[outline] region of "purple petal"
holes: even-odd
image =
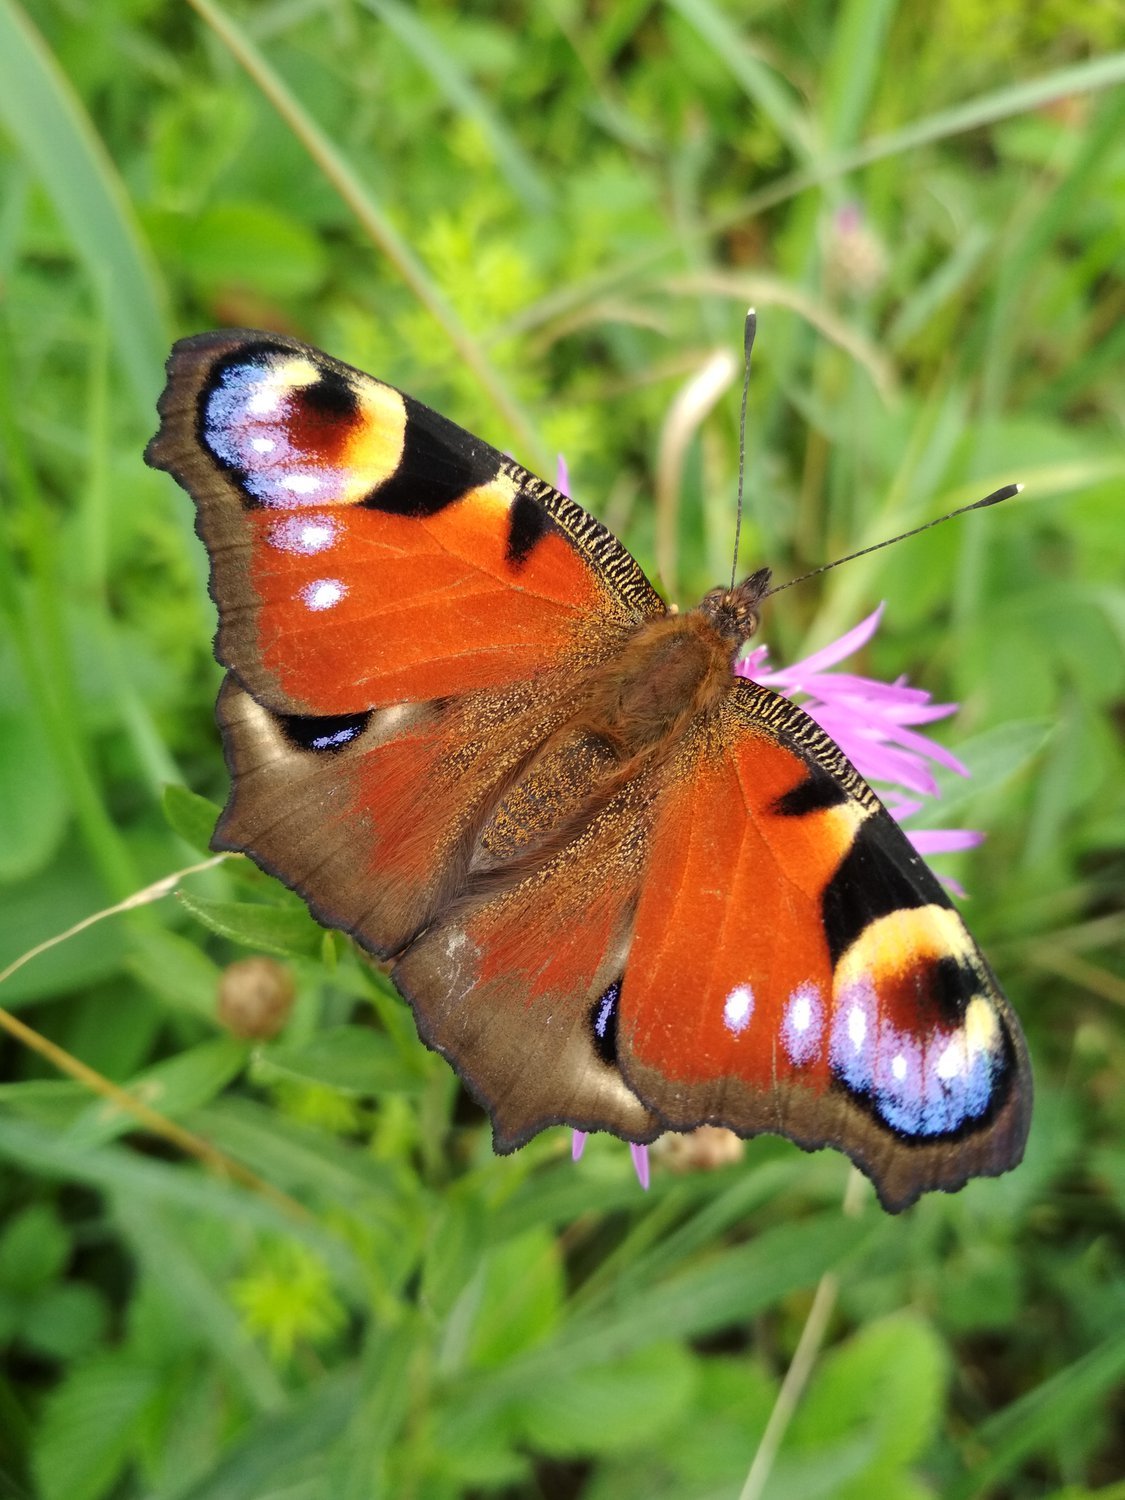
[[[647,1146],[642,1144],[630,1143],[630,1150],[635,1171],[642,1189],[648,1191],[650,1182],[650,1176],[648,1152]]]
[[[754,648],[743,658],[734,665],[735,674],[745,677],[755,676],[768,656],[769,647],[763,644]]]
[[[787,674],[806,676],[819,672],[840,662],[864,645],[873,637],[879,625],[885,606],[883,602],[868,617],[836,640],[812,655],[786,668]]]
[[[918,852],[925,855],[957,851],[977,846],[984,841],[984,835],[978,831],[968,830],[907,830],[907,836]]]
[[[912,750],[931,759],[962,776],[967,777],[971,774],[963,763],[950,751],[936,742],[900,726],[895,731],[895,740],[907,750]]]
[[[572,1161],[576,1162],[581,1159],[586,1145],[587,1138],[587,1133],[579,1130],[572,1130]]]
[[[564,495],[570,496],[568,467],[565,459],[560,453],[557,458],[556,483],[555,487]]]
[[[901,797],[893,793],[889,793],[883,797],[884,804],[897,821],[903,821],[921,810],[924,805],[920,800]]]
[[[900,706],[906,712],[913,712],[929,704],[930,694],[923,689],[913,688],[901,681],[888,683],[852,674],[834,672],[818,674],[801,674],[801,689],[817,696],[829,696],[846,700],[855,699],[858,705],[874,702],[887,706],[893,705],[896,719]],[[794,676],[791,669],[775,675],[788,679]]]

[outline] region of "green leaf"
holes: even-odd
[[[89,1090],[80,1084],[66,1080],[41,1079],[20,1083],[0,1084],[0,1110],[7,1110],[17,1117],[28,1119],[51,1129],[61,1131],[71,1124],[89,1103]]]
[[[99,1500],[112,1486],[125,1465],[143,1408],[155,1390],[156,1372],[138,1366],[117,1355],[106,1355],[72,1371],[47,1398],[33,1459],[42,1500]]]
[[[190,1214],[194,1220],[205,1219],[225,1228],[261,1229],[300,1239],[322,1255],[342,1282],[355,1287],[365,1285],[350,1245],[328,1225],[298,1217],[269,1199],[188,1167],[145,1157],[136,1152],[113,1146],[92,1147],[79,1153],[63,1142],[55,1132],[0,1115],[0,1156],[21,1164],[26,1170],[108,1191],[125,1190],[144,1200]],[[385,1199],[388,1170],[355,1152],[359,1160],[353,1176],[365,1175],[380,1185]],[[199,1113],[205,1125],[220,1104]],[[368,1201],[377,1205],[380,1199],[373,1193]],[[284,1152],[279,1149],[276,1158],[284,1160]]]
[[[469,1359],[478,1368],[505,1366],[517,1354],[545,1343],[556,1325],[563,1300],[563,1279],[558,1242],[545,1230],[533,1230],[487,1251],[449,1320],[455,1324],[461,1317],[473,1317],[473,1329]]]
[[[204,292],[216,287],[252,287],[255,293],[288,300],[314,291],[324,277],[327,259],[313,230],[269,204],[247,202],[229,202],[212,205],[198,216],[186,221],[179,215],[168,226],[164,236],[169,252],[179,258],[188,277]]]
[[[83,1282],[69,1282],[47,1289],[28,1306],[21,1329],[21,1340],[36,1352],[60,1361],[71,1361],[91,1353],[105,1335],[109,1321],[109,1311],[104,1299],[94,1287]]]
[[[68,809],[61,781],[39,717],[26,710],[20,714],[0,710],[0,785],[14,791],[0,799],[0,881],[16,881],[42,868],[54,854],[66,825]]]
[[[582,1500],[648,1500],[657,1495],[675,1496],[677,1500],[716,1500],[736,1493],[737,1483],[732,1476],[744,1476],[777,1397],[777,1382],[755,1359],[712,1355],[694,1362],[692,1400],[677,1418],[665,1423],[659,1436],[617,1459],[600,1463]],[[773,1485],[766,1490],[772,1498]]]
[[[220,1146],[277,1185],[294,1192],[313,1192],[338,1205],[361,1205],[365,1213],[374,1217],[379,1209],[386,1215],[400,1207],[392,1195],[393,1170],[364,1151],[319,1128],[293,1120],[252,1100],[229,1094],[198,1112],[192,1123]]]
[[[304,909],[249,903],[212,900],[177,891],[177,898],[194,917],[215,933],[243,946],[280,957],[311,956],[320,952],[322,930]]]
[[[177,1500],[264,1500],[291,1496],[293,1480],[301,1477],[299,1466],[314,1458],[319,1460],[318,1472],[323,1474],[325,1462],[345,1429],[355,1406],[357,1382],[354,1368],[324,1376],[309,1389],[296,1395],[285,1409],[260,1420],[234,1442],[211,1472],[181,1493]],[[332,1493],[321,1486],[319,1494]],[[306,1491],[297,1490],[303,1500]]]
[[[1118,1327],[1086,1354],[1059,1369],[983,1423],[973,1433],[973,1449],[978,1455],[969,1474],[947,1488],[947,1500],[970,1500],[992,1493],[1032,1455],[1049,1450],[1077,1425],[1099,1414],[1103,1404],[1111,1400],[1125,1376],[1125,1331]]]
[[[364,4],[386,24],[415,56],[453,106],[473,120],[490,145],[498,166],[530,213],[543,213],[550,207],[552,194],[549,186],[512,131],[491,104],[487,95],[475,86],[454,51],[443,45],[433,29],[418,12],[397,0],[363,0]]]
[[[389,1037],[368,1027],[345,1025],[317,1032],[304,1045],[264,1048],[255,1065],[267,1075],[272,1071],[303,1080],[327,1085],[351,1095],[372,1095],[420,1091],[425,1083],[424,1075],[412,1069]]]
[[[105,887],[87,860],[80,856],[78,843],[66,839],[57,857],[47,868],[5,889],[0,905],[0,969],[39,943],[58,935],[107,905]],[[24,1003],[84,990],[120,971],[125,944],[122,923],[113,921],[98,922],[33,958],[0,986],[0,1000],[10,1010]]]
[[[517,1404],[516,1421],[532,1448],[558,1457],[611,1453],[657,1440],[671,1424],[678,1421],[690,1401],[695,1384],[695,1361],[678,1343],[659,1343],[619,1360],[611,1359],[568,1380],[548,1383],[535,1389]]]
[[[915,822],[931,825],[938,820],[942,826],[952,826],[965,809],[975,804],[978,799],[996,791],[1031,764],[1039,754],[1057,728],[1055,721],[1046,719],[1013,720],[958,743],[952,748],[971,773],[967,779],[941,767],[934,768],[940,801],[927,801],[924,809],[906,822],[908,827]]]
[[[871,1494],[894,1494],[900,1475],[931,1443],[941,1414],[947,1371],[947,1358],[943,1344],[927,1322],[907,1311],[868,1325],[822,1361],[788,1434],[791,1451],[803,1457],[821,1448],[856,1445],[851,1451],[864,1462],[843,1484],[838,1473],[832,1494],[842,1500],[867,1500]]]
[[[142,1102],[174,1119],[207,1103],[223,1090],[244,1069],[250,1049],[246,1042],[224,1035],[204,1042],[144,1071],[129,1081],[126,1089]],[[79,1149],[101,1144],[137,1127],[134,1117],[109,1100],[100,1100],[90,1106],[65,1135],[69,1144]]]
[[[198,1237],[183,1233],[178,1219],[127,1190],[114,1194],[114,1212],[124,1236],[145,1273],[145,1301],[135,1300],[132,1305],[134,1313],[148,1314],[149,1329],[155,1331],[164,1359],[173,1338],[208,1345],[228,1376],[239,1383],[257,1410],[274,1410],[284,1404],[283,1388],[263,1355],[247,1335],[224,1287],[215,1285],[214,1266],[200,1254],[196,1239],[210,1249],[214,1236]],[[135,1317],[131,1327],[131,1343],[149,1359],[156,1359],[157,1353],[146,1349],[145,1331]]]
[[[71,1253],[71,1237],[51,1206],[43,1202],[33,1204],[10,1218],[0,1237],[0,1287],[26,1297],[58,1276],[66,1266]]]
[[[217,1025],[217,999],[222,970],[200,948],[197,943],[179,934],[160,928],[136,929],[131,935],[127,967],[148,990],[166,1004]]]
[[[183,785],[173,783],[165,786],[163,793],[163,811],[169,826],[191,847],[205,854],[211,853],[211,839],[222,808]]]
[[[0,0],[0,118],[38,173],[68,234],[76,256],[83,260],[104,305],[105,315],[140,409],[147,416],[157,392],[167,340],[163,290],[137,225],[134,210],[114,165],[72,85],[22,11],[9,0]]]

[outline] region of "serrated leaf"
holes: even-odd
[[[206,854],[211,852],[211,840],[217,820],[221,814],[221,807],[183,785],[171,783],[164,787],[162,805],[165,818],[171,828],[190,846]]]
[[[301,1046],[286,1046],[265,1049],[256,1066],[267,1072],[271,1070],[306,1081],[320,1083],[352,1095],[376,1095],[387,1093],[417,1092],[426,1081],[418,1071],[412,1070],[389,1037],[368,1027],[345,1025],[320,1031]]]
[[[303,909],[269,906],[257,903],[218,901],[196,897],[180,890],[176,897],[194,917],[218,935],[251,949],[281,957],[310,956],[319,952],[322,930]]]

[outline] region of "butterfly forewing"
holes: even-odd
[[[212,563],[211,589],[220,614],[216,653],[259,701],[282,713],[335,716],[513,684],[561,662],[595,661],[611,653],[622,633],[665,607],[625,548],[580,507],[478,439],[403,394],[307,346],[280,336],[232,331],[183,340],[173,352],[161,407],[162,427],[146,453],[150,463],[169,471],[192,493]]]

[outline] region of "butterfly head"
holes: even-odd
[[[698,608],[735,652],[756,633],[760,622],[759,603],[768,590],[771,577],[770,568],[762,568],[733,588],[720,587],[709,591]]]

